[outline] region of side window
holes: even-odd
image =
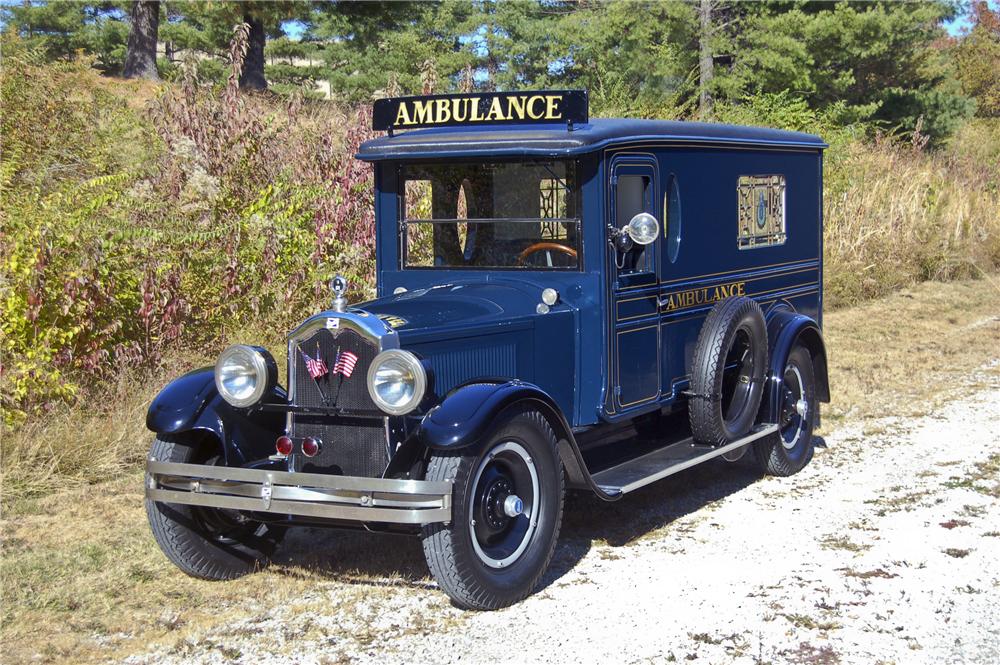
[[[676,262],[679,252],[681,241],[682,211],[677,177],[671,173],[664,195],[664,214],[666,221],[666,227],[664,232],[667,248],[667,258],[672,263]]]
[[[633,175],[625,175],[617,177],[616,190],[616,217],[615,221],[618,228],[624,228],[635,215],[647,210],[650,199],[651,182],[649,176]],[[619,274],[625,274],[649,272],[653,272],[653,250],[647,251],[647,247],[636,245],[623,258],[623,263],[619,268]]]
[[[756,176],[739,176],[737,185],[738,207],[738,247],[743,250],[784,244],[786,239],[785,198],[785,175],[758,175]]]

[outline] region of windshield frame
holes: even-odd
[[[584,271],[584,240],[582,207],[583,203],[582,188],[579,179],[581,164],[578,158],[526,158],[503,159],[478,157],[471,158],[444,160],[434,160],[428,159],[397,164],[396,173],[398,186],[397,197],[398,269],[402,271],[463,271],[546,272],[575,273]],[[541,166],[566,190],[577,213],[576,217],[502,217],[472,218],[407,218],[406,193],[407,169],[463,164],[476,165],[518,165]],[[573,248],[577,253],[575,266],[506,265],[502,266],[458,265],[408,265],[408,226],[415,224],[447,224],[451,223],[484,224],[495,223],[549,223],[572,224],[576,226],[576,237],[572,243],[561,240],[542,240],[538,242],[560,242]],[[568,177],[561,177],[551,170],[550,165],[562,162],[572,169],[576,187],[572,187],[567,183]]]

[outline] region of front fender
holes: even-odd
[[[476,444],[488,433],[496,418],[507,408],[519,404],[538,411],[547,419],[556,436],[558,453],[565,469],[569,488],[589,489],[605,500],[615,500],[620,497],[608,495],[594,483],[588,471],[570,426],[554,399],[538,386],[517,380],[509,381],[475,382],[453,389],[441,403],[424,416],[416,432],[415,441],[426,449],[437,450],[456,450]]]
[[[234,408],[217,393],[214,380],[214,369],[209,367],[195,370],[172,381],[154,398],[147,413],[146,427],[157,434],[179,434],[192,431],[209,431],[220,441],[226,465],[244,465],[272,454],[275,439],[285,430],[285,414],[278,412]],[[287,395],[281,387],[275,387],[263,400],[270,403],[287,403]]]
[[[418,432],[418,438],[426,447],[437,450],[457,449],[473,444],[484,435],[500,412],[514,403],[528,399],[540,401],[557,410],[554,400],[536,386],[516,380],[492,383],[478,382],[458,387],[450,392],[439,405],[435,407],[422,418]]]
[[[217,395],[214,379],[214,370],[211,366],[194,370],[172,381],[154,398],[147,412],[146,423],[147,428],[157,433],[177,433],[191,429],[206,407]]]
[[[782,309],[769,316],[767,324],[768,331],[770,366],[768,386],[764,411],[770,422],[776,422],[781,402],[780,398],[781,380],[791,350],[798,344],[805,346],[812,356],[814,374],[816,382],[817,399],[822,402],[830,402],[830,394],[826,352],[821,329],[813,319],[789,309]]]

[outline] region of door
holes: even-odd
[[[607,248],[611,276],[612,364],[611,372],[612,398],[609,411],[619,413],[644,406],[658,399],[660,394],[658,288],[659,236],[655,243],[645,246],[635,245],[624,251],[608,242]],[[656,207],[658,184],[656,160],[646,155],[619,155],[612,162],[610,172],[610,225],[623,230],[635,214],[646,212],[660,220]]]

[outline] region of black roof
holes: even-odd
[[[476,156],[516,157],[521,156],[554,157],[570,156],[634,142],[774,147],[820,150],[828,146],[817,135],[764,128],[695,122],[624,119],[593,119],[587,124],[575,125],[571,132],[566,125],[484,125],[422,129],[369,140],[361,145],[357,158],[368,161],[417,158]]]

